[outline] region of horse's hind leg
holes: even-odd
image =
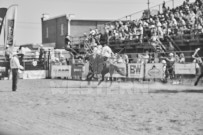
[[[88,85],[90,85],[90,81],[91,81],[94,75],[94,73],[89,73],[87,76]]]
[[[98,85],[100,85],[104,80],[105,75],[106,74],[102,73],[102,79],[99,81]]]
[[[113,73],[114,71],[111,72],[110,70],[110,85],[112,85],[113,79]]]

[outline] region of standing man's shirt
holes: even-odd
[[[23,69],[23,68],[20,64],[19,59],[15,56],[13,56],[10,61],[10,68],[13,69]]]

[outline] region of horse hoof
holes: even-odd
[[[102,80],[100,81],[99,81],[98,85],[99,85],[104,81]]]

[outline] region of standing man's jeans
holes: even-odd
[[[12,91],[16,91],[17,89],[18,75],[18,69],[12,69]]]
[[[6,71],[5,76],[9,78],[9,74],[10,66],[10,60],[7,60],[6,63]]]

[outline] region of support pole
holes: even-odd
[[[150,16],[150,1],[148,0],[148,4],[147,2],[148,6],[148,19]]]

